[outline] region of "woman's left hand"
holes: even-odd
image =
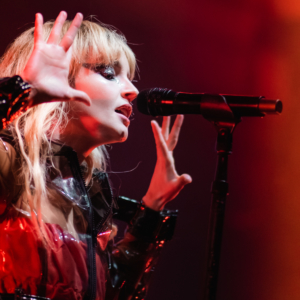
[[[151,121],[152,128],[155,140],[157,152],[157,161],[147,194],[143,198],[144,204],[150,208],[159,211],[165,206],[165,204],[175,198],[185,185],[192,182],[191,176],[187,174],[178,175],[175,168],[175,164],[173,155],[173,151],[176,146],[184,117],[182,115],[178,115],[169,134],[170,121],[170,117],[164,117],[163,120],[162,128],[160,128],[156,121]]]

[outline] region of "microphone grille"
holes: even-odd
[[[140,112],[147,115],[150,115],[150,111],[149,113],[147,104],[149,95],[149,91],[151,91],[151,89],[148,89],[140,91],[136,99],[137,103],[137,107],[139,111]]]
[[[143,90],[139,93],[136,99],[137,101],[137,107],[139,111],[140,112],[147,115],[151,115],[156,116],[157,114],[152,111],[151,108],[151,104],[156,103],[154,102],[159,101],[162,99],[172,99],[174,98],[176,93],[169,89],[165,88],[161,88],[155,87],[157,88],[154,88]]]

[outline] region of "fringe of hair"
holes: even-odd
[[[21,167],[15,182],[23,182],[24,186],[22,196],[20,200],[25,206],[29,205],[34,224],[40,229],[40,233],[47,239],[43,225],[41,214],[41,206],[44,200],[48,199],[46,183],[46,174],[47,170],[46,161],[51,155],[51,141],[53,133],[57,129],[62,130],[68,121],[67,115],[68,109],[68,102],[54,102],[39,105],[31,108],[16,120],[12,127],[14,136],[18,146],[21,158]],[[93,22],[87,21],[83,21],[72,46],[72,56],[69,73],[69,84],[74,87],[76,76],[83,62],[112,64],[118,57],[123,50],[130,65],[131,76],[133,79],[136,66],[136,61],[133,53],[126,43],[125,37],[114,30]],[[3,56],[0,61],[0,77],[7,77],[20,74],[25,67],[33,49],[34,45],[33,38],[34,28],[30,28],[18,37],[9,47]],[[92,175],[95,168],[99,170],[105,171],[108,156],[105,146],[100,146],[92,151],[92,153],[85,159],[87,170],[85,179],[87,184],[92,180]],[[43,37],[46,42],[49,36],[54,23],[51,21],[44,24],[43,29]],[[61,37],[66,33],[71,23],[70,21],[66,21],[62,29]]]

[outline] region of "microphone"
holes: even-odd
[[[233,113],[236,117],[251,116],[261,117],[267,114],[278,114],[282,112],[282,102],[279,100],[271,100],[267,99],[263,96],[224,95],[200,93],[194,94],[190,93],[178,92],[169,89],[159,88],[151,88],[140,92],[137,97],[137,107],[140,112],[147,115],[158,116],[167,116],[177,114],[204,114],[206,110],[210,110],[219,109],[219,105],[228,105]],[[220,97],[223,103],[220,104]]]

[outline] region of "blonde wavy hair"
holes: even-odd
[[[51,138],[54,130],[58,128],[62,130],[68,121],[67,113],[69,109],[68,102],[53,102],[38,105],[31,108],[14,122],[11,128],[17,145],[19,149],[21,160],[21,168],[17,175],[16,182],[22,182],[23,187],[22,196],[22,201],[26,200],[30,207],[32,216],[38,215],[38,224],[41,220],[40,212],[41,204],[41,199],[47,199],[46,174],[47,170],[46,163],[47,159],[51,154]],[[136,66],[136,60],[134,54],[127,44],[125,37],[119,33],[112,27],[106,25],[86,20],[82,22],[73,43],[72,56],[70,64],[69,79],[70,85],[74,87],[76,76],[82,64],[88,60],[96,63],[107,64],[113,64],[118,58],[123,50],[129,63],[131,76],[133,79]],[[7,49],[0,62],[0,77],[9,77],[20,74],[24,69],[33,49],[34,43],[34,28],[30,28],[19,36]],[[86,178],[85,178],[87,185],[90,181],[95,168],[104,171],[106,167],[106,163],[107,153],[104,146],[100,146],[93,151],[85,160],[87,167]],[[54,21],[48,21],[43,26],[43,38],[46,42],[50,34]],[[70,21],[66,21],[63,26],[61,34],[61,39],[67,31],[71,23]]]

